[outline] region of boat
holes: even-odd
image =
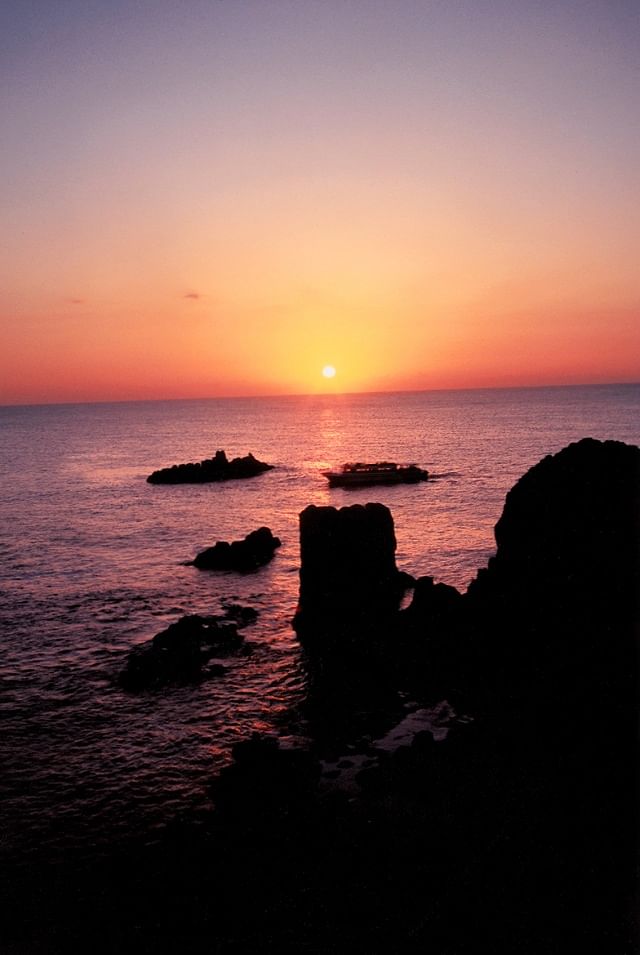
[[[413,483],[428,480],[429,472],[414,465],[401,465],[391,462],[364,463],[357,462],[355,463],[346,463],[338,471],[325,471],[321,472],[327,479],[331,487],[338,486],[347,487],[382,484]]]

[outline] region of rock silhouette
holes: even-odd
[[[239,457],[228,460],[224,450],[218,450],[212,458],[196,463],[180,464],[154,471],[146,480],[151,484],[206,483],[254,477],[274,467],[258,460],[250,453],[244,457]]]
[[[636,883],[638,800],[638,656],[640,629],[640,449],[617,442],[583,439],[542,460],[525,474],[510,491],[495,531],[498,552],[465,595],[470,630],[456,645],[461,658],[473,673],[468,699],[492,731],[486,737],[513,764],[504,784],[513,790],[520,786],[520,806],[509,829],[515,846],[528,845],[510,893],[536,893],[545,872],[552,872],[563,893],[545,907],[559,922],[554,935],[562,951],[620,952],[634,949],[638,938],[632,915]],[[514,862],[513,851],[502,848],[503,867]],[[505,881],[501,869],[492,874],[493,885]],[[526,838],[517,831],[522,824]]]
[[[349,641],[384,630],[386,639],[376,641],[376,651],[390,671],[422,669],[423,679],[450,685],[452,675],[477,703],[482,695],[497,709],[512,703],[523,712],[536,693],[550,706],[565,705],[566,700],[583,703],[589,693],[612,698],[623,688],[626,699],[633,697],[638,676],[634,650],[640,616],[640,449],[617,442],[586,438],[539,462],[524,475],[507,495],[503,513],[495,527],[497,552],[464,593],[426,577],[418,578],[410,607],[398,613],[398,599],[408,582],[396,568],[393,522],[390,512],[380,504],[337,509],[310,507],[300,514],[301,558],[299,607],[293,624],[303,645],[320,647],[325,655],[341,655]]]
[[[243,635],[238,632],[240,628],[254,621],[257,615],[255,611],[233,605],[224,617],[194,615],[186,615],[153,637],[151,641],[130,651],[125,668],[119,677],[119,683],[125,690],[136,691],[162,687],[172,683],[185,683],[198,682],[206,677],[219,676],[225,671],[223,666],[208,663],[213,658],[224,657],[240,649],[243,643]]]
[[[280,539],[274,536],[268,527],[261,527],[247,535],[243,540],[231,542],[221,541],[199,553],[193,561],[193,565],[200,569],[223,571],[235,571],[243,573],[249,573],[268,563],[272,558],[276,549],[282,545]]]
[[[396,542],[391,512],[383,504],[369,503],[340,508],[309,506],[300,515],[300,552],[301,558],[299,604],[293,625],[301,641],[307,645],[314,644],[321,649],[329,642],[344,650],[347,640],[354,640],[377,627],[397,610],[403,593],[412,582],[412,578],[398,571],[395,561]]]
[[[570,445],[555,455],[549,455],[528,471],[507,494],[504,510],[495,528],[497,552],[488,569],[470,589],[470,593],[478,595],[487,590],[520,597],[534,588],[544,593],[546,599],[561,599],[564,605],[586,602],[590,612],[603,605],[599,595],[606,590],[609,597],[618,594],[624,602],[628,600],[638,579],[640,544],[640,449],[614,441],[602,442],[587,438]],[[608,605],[605,612],[616,609]]]
[[[495,698],[513,697],[517,702],[536,694],[555,705],[561,700],[583,704],[591,693],[601,702],[621,696],[632,699],[637,688],[636,642],[640,614],[640,449],[619,442],[584,439],[541,461],[527,472],[507,495],[504,509],[495,529],[497,553],[472,583],[465,598],[476,633],[480,635],[487,668],[496,678],[490,681]],[[503,693],[507,680],[511,690]]]

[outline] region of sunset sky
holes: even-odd
[[[640,380],[640,126],[638,122],[640,7],[636,0],[508,0],[155,0],[37,0],[3,5],[0,32],[2,96],[2,253],[0,257],[0,403],[411,389]]]

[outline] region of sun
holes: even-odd
[[[328,379],[336,377],[336,368],[331,365],[325,365],[322,370],[322,375]]]

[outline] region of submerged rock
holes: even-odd
[[[253,571],[269,562],[272,558],[276,549],[281,545],[280,539],[274,536],[268,527],[262,527],[247,535],[243,540],[231,542],[221,541],[199,553],[193,561],[193,565],[200,569],[224,571],[229,570],[245,573]]]
[[[235,621],[238,627],[246,626],[256,621],[260,613],[254,608],[234,603],[224,604],[225,612],[225,619]]]
[[[180,464],[154,471],[146,480],[151,484],[203,483],[214,482],[253,477],[273,468],[273,466],[258,460],[250,453],[244,457],[238,457],[228,461],[224,450],[218,450],[213,458],[207,459],[197,463]]]

